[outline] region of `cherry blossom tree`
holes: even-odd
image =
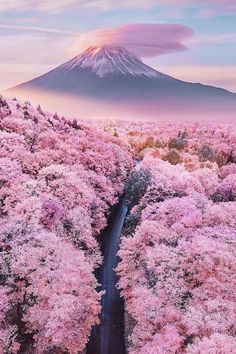
[[[197,125],[169,125],[150,123],[145,123],[139,126],[132,124],[125,127],[116,127],[119,136],[125,135],[134,149],[133,156],[141,161],[135,169],[144,169],[150,173],[151,179],[148,187],[132,207],[127,215],[119,254],[121,261],[118,266],[119,286],[125,299],[126,317],[130,319],[127,327],[128,349],[130,354],[169,353],[177,354],[192,353],[234,353],[236,344],[235,337],[236,286],[235,267],[236,252],[235,243],[236,231],[235,172],[235,158],[233,150],[236,142],[235,126]],[[153,143],[158,140],[158,144]]]
[[[98,323],[98,315],[101,308],[100,301],[102,293],[95,291],[98,285],[93,272],[101,263],[102,259],[97,235],[105,228],[110,209],[119,199],[126,177],[133,165],[132,158],[126,143],[89,123],[71,121],[57,115],[46,112],[40,107],[36,110],[27,102],[23,104],[17,101],[0,98],[0,255],[1,276],[0,281],[0,353],[32,352],[37,353],[55,352],[76,354],[83,351],[88,340],[92,326]]]

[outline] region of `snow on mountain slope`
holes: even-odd
[[[150,67],[146,65],[133,54],[124,48],[116,46],[104,46],[102,47],[91,47],[79,55],[74,58],[61,66],[61,68],[71,70],[75,68],[85,68],[89,69],[99,77],[101,78],[111,73],[128,74],[128,75],[139,76],[143,75],[148,77],[161,78],[168,78],[168,76],[158,72]]]
[[[132,99],[151,100],[173,99],[180,98],[190,100],[220,97],[236,97],[236,96],[225,90],[205,85],[189,83],[179,80],[155,70],[144,63],[133,54],[123,47],[115,46],[105,46],[101,47],[90,47],[86,51],[47,73],[16,87],[17,89],[44,90],[85,97],[92,97],[97,98],[127,100]]]
[[[232,113],[236,108],[236,95],[226,90],[198,83],[191,83],[182,81],[157,71],[145,64],[133,54],[124,48],[115,46],[105,46],[101,47],[90,47],[86,51],[47,73],[7,91],[5,95],[18,97],[31,100],[35,103],[41,103],[45,106],[50,99],[48,109],[58,109],[58,104],[63,104],[62,111],[66,114],[81,114],[87,117],[104,116],[105,112],[110,115],[111,111],[121,113],[122,108],[129,119],[133,113],[135,120],[138,115],[142,119],[147,116],[165,113],[169,116],[170,113],[189,116],[190,112],[197,113],[200,117],[207,112],[211,111],[215,115],[225,115],[227,110],[231,120]],[[83,108],[86,104],[85,115]],[[64,110],[65,106],[69,108]]]

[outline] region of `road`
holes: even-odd
[[[125,348],[124,329],[124,308],[123,301],[120,296],[120,292],[116,287],[118,279],[114,269],[117,265],[119,261],[117,254],[119,247],[121,233],[127,211],[127,207],[124,201],[121,201],[119,205],[113,214],[108,227],[104,235],[104,241],[102,251],[104,259],[102,265],[98,271],[97,278],[102,287],[98,288],[106,291],[106,293],[102,299],[102,311],[100,316],[101,324],[93,328],[86,352],[88,354],[125,354],[126,352]]]

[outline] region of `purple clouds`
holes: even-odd
[[[187,49],[184,43],[184,40],[192,36],[194,32],[190,28],[183,25],[173,24],[132,24],[116,28],[99,30],[87,33],[81,36],[77,43],[78,51],[87,49],[90,46],[114,45],[123,46],[137,55],[141,57],[154,57],[160,55],[174,52],[183,51]]]
[[[227,12],[230,11],[236,11],[236,4],[235,0],[210,0],[206,2],[205,0],[128,0],[91,0],[87,1],[81,0],[60,0],[56,1],[40,0],[35,1],[29,0],[24,0],[20,6],[19,4],[19,0],[1,0],[0,7],[0,12],[15,11],[20,12],[25,10],[29,10],[56,13],[66,11],[70,11],[76,9],[81,10],[79,9],[85,8],[89,9],[94,8],[101,10],[109,10],[113,8],[133,8],[164,7],[171,6],[175,5],[179,7],[182,6],[188,7],[198,5],[202,5],[208,8],[212,6]]]

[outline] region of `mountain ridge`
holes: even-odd
[[[226,90],[225,89],[199,83],[192,83],[183,81],[162,73],[150,67],[144,63],[134,54],[122,47],[112,46],[105,46],[101,47],[92,47],[63,64],[43,75],[8,90],[7,95],[12,94],[18,96],[23,92],[27,92],[27,99],[31,99],[33,92],[36,96],[38,92],[69,97],[76,99],[90,99],[107,104],[117,104],[118,110],[128,105],[127,112],[137,114],[137,104],[142,112],[164,112],[162,111],[180,113],[184,111],[188,114],[190,107],[193,112],[207,112],[211,111],[217,114],[220,110],[223,115],[226,110],[233,112],[236,110],[236,94]],[[40,101],[38,98],[38,102],[45,103]]]
[[[61,78],[61,81],[66,80],[65,75],[72,75],[80,73],[82,79],[83,74],[87,74],[89,81],[89,76],[94,75],[95,78],[102,79],[106,78],[111,75],[117,76],[117,75],[133,77],[137,79],[144,76],[146,79],[150,79],[150,83],[157,79],[162,79],[169,83],[180,83],[190,85],[200,85],[204,87],[211,87],[218,90],[221,90],[233,95],[235,94],[224,89],[198,83],[186,82],[162,73],[151,67],[145,64],[134,54],[122,47],[109,45],[105,46],[99,47],[94,46],[89,48],[77,56],[53,69],[47,73],[39,76],[25,83],[18,85],[13,88],[21,88],[29,86],[43,85],[45,88],[53,86],[46,82],[45,78],[55,80],[55,72],[58,76],[57,81]],[[60,90],[58,87],[56,88],[63,92],[63,86]],[[74,83],[72,79],[72,87]]]

